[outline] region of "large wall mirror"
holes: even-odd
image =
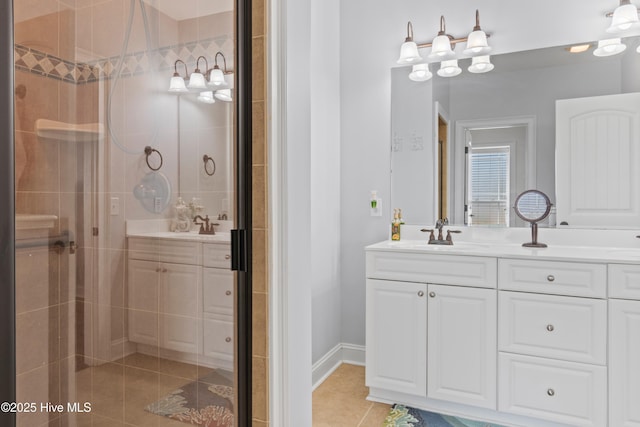
[[[410,67],[392,68],[391,207],[402,208],[405,222],[409,224],[432,224],[439,218],[447,217],[455,224],[506,226],[526,226],[514,213],[512,207],[516,196],[524,190],[536,188],[549,195],[552,203],[556,204],[556,102],[560,100],[640,92],[640,54],[636,50],[640,42],[640,37],[624,38],[627,50],[621,54],[608,57],[593,56],[594,44],[584,53],[571,53],[563,46],[497,55],[493,55],[494,70],[484,74],[473,74],[466,71],[469,59],[461,60],[462,74],[452,78],[434,77],[425,83],[409,80]],[[596,226],[608,226],[600,221]],[[612,219],[611,227],[617,226]]]

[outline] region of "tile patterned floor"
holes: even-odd
[[[326,379],[313,393],[312,407],[313,411],[313,427],[380,427],[390,409],[390,405],[367,401],[368,389],[365,385],[365,367],[347,364],[343,364]]]

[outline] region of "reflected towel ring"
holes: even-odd
[[[162,167],[163,163],[163,158],[160,152],[157,150],[149,146],[146,146],[144,150],[144,151],[146,155],[146,163],[149,168],[153,171],[157,171]],[[153,152],[157,153],[160,159],[160,163],[158,167],[156,168],[152,167],[150,163],[149,162],[149,158]]]
[[[216,165],[214,159],[206,154],[203,157],[205,173],[209,176],[213,176],[215,174],[216,170]],[[210,162],[212,166],[212,170],[210,172],[209,163]]]

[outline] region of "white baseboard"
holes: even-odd
[[[343,363],[365,366],[365,347],[360,345],[356,345],[344,343],[340,343],[333,348],[328,352],[312,366],[312,382],[314,391],[320,385]]]
[[[124,337],[116,340],[112,340],[111,345],[111,361],[117,360],[130,355],[136,352],[136,344],[129,341],[127,338]]]

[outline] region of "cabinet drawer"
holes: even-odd
[[[233,272],[229,270],[224,270],[216,268],[203,268],[203,309],[204,313],[231,315],[233,314],[234,293],[233,295],[234,285]]]
[[[601,427],[607,425],[607,373],[605,367],[571,362],[567,362],[524,356],[503,354],[499,355],[499,411],[543,419],[575,426],[586,426]]]
[[[369,251],[366,255],[367,277],[370,278],[440,284],[478,287],[495,288],[497,280],[496,268],[497,262],[496,258],[471,256],[410,253],[397,252]]]
[[[640,300],[640,265],[622,264],[609,264],[608,268],[609,288],[609,297],[614,298],[631,299]]]
[[[231,268],[231,252],[229,244],[203,244],[203,265],[206,267],[211,267],[229,269]]]
[[[205,318],[203,322],[204,342],[204,355],[225,360],[231,360],[233,356],[233,352],[234,344],[233,340],[234,332],[232,320],[211,319]]]
[[[605,300],[584,298],[499,291],[499,350],[528,355],[539,356],[571,361],[606,365],[607,302]]]
[[[571,262],[519,260],[513,259],[500,259],[498,265],[498,287],[501,289],[551,294],[601,298],[605,298],[607,291],[606,287],[607,273],[606,265],[602,264],[577,263]]]
[[[130,237],[128,240],[128,259],[136,259],[184,264],[201,265],[200,242],[193,242],[174,240],[169,241],[161,239]]]

